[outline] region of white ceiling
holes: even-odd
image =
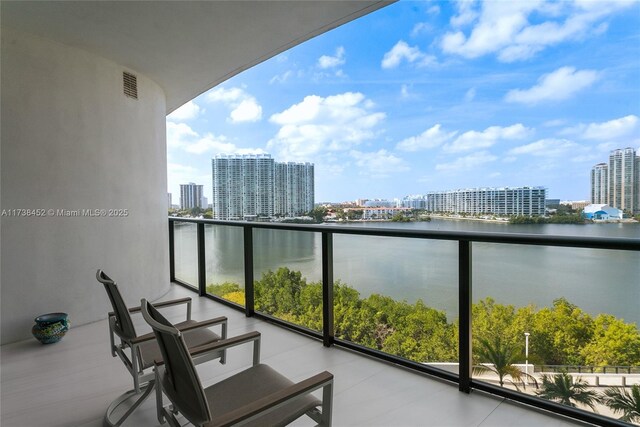
[[[317,35],[376,10],[393,2],[386,0],[334,1],[330,0],[246,1],[239,0],[229,1],[3,1],[1,3],[1,24],[20,30],[93,52],[149,77],[159,84],[166,93],[168,113],[200,94],[244,70]]]

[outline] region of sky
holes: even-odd
[[[640,152],[640,1],[562,1],[461,1],[457,2],[401,1],[299,45],[232,78],[180,107],[167,117],[168,189],[173,195],[173,204],[179,203],[179,184],[190,182],[204,185],[204,195],[212,202],[211,159],[216,155],[269,153],[277,161],[314,162],[316,202],[380,198],[396,198],[433,191],[483,187],[545,186],[548,198],[567,200],[588,200],[590,188],[589,178],[592,165],[607,161],[611,149],[633,147]]]

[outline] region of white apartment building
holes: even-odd
[[[274,214],[287,217],[301,216],[311,211],[314,207],[314,165],[310,163],[281,163],[275,162],[274,180],[275,184],[274,191]]]
[[[591,204],[608,204],[608,175],[609,175],[607,163],[599,163],[592,168],[591,173]]]
[[[519,187],[515,188],[506,187],[502,188],[490,188],[460,189],[427,193],[426,210],[436,212],[464,213],[475,215],[489,214],[511,216],[511,215],[540,216],[545,215],[545,207],[546,189],[542,187]]]
[[[213,200],[212,205],[214,219],[227,220],[239,220],[258,217],[269,218],[277,215],[288,216],[299,216],[311,211],[314,206],[314,165],[310,163],[278,163],[267,153],[257,155],[218,155],[212,161]]]
[[[400,207],[404,207],[414,209],[426,209],[427,203],[427,195],[411,195],[403,198],[400,202]]]
[[[203,208],[201,202],[203,195],[203,185],[198,185],[192,182],[186,184],[180,184],[180,205],[181,209],[191,209],[196,207]],[[206,209],[206,205],[204,208]]]
[[[610,153],[608,169],[609,171],[609,179],[608,205],[625,211],[634,212],[640,212],[640,170],[640,161],[636,155],[636,151],[632,148],[614,150]]]
[[[269,154],[260,154],[258,155],[218,155],[212,159],[212,171],[213,199],[212,203],[214,219],[229,220],[240,220],[250,217],[269,217],[273,215],[273,189],[274,161]]]

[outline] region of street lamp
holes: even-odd
[[[527,376],[529,375],[528,372],[528,364],[529,344],[529,339],[530,333],[526,332],[524,333],[525,337],[525,359],[526,357],[525,366],[525,372]]]

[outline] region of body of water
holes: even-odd
[[[521,306],[534,303],[537,307],[550,306],[555,298],[564,297],[590,314],[608,313],[640,325],[640,252],[479,243],[473,243],[473,301],[490,296],[500,303]],[[364,296],[376,293],[411,302],[421,299],[429,306],[445,311],[451,319],[457,316],[458,243],[449,241],[344,235],[335,234],[334,239],[334,278],[355,288]],[[310,281],[321,281],[321,233],[254,229],[254,273],[257,280],[263,272],[284,266],[299,271]],[[383,222],[347,224],[354,227],[364,227],[536,234],[640,238],[640,223],[570,225],[558,224],[530,225],[514,225],[473,221],[435,219],[429,222],[395,223]],[[241,227],[206,225],[207,283],[220,283],[227,281],[243,284],[243,239]],[[196,225],[184,223],[175,228],[176,256],[176,277],[190,283],[197,283]]]

